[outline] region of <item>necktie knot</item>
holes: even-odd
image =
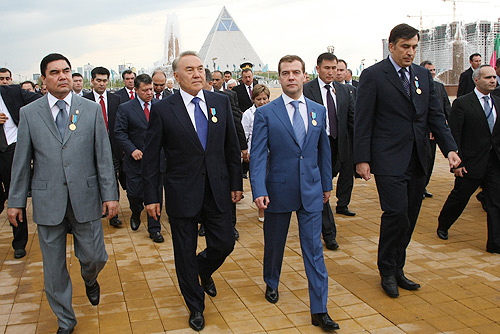
[[[103,100],[103,96],[101,94],[100,96],[100,100]]]
[[[191,102],[196,105],[199,105],[200,98],[198,97],[194,97]]]
[[[295,110],[299,110],[299,101],[292,101],[290,102],[295,109]]]
[[[329,91],[330,91],[331,87],[329,84],[326,84],[324,87]]]
[[[485,101],[485,102],[489,104],[489,98],[490,100],[489,96],[485,96],[487,95],[483,96],[483,98]]]
[[[63,100],[58,100],[56,103],[57,107],[61,110],[67,111],[66,110],[66,102]]]

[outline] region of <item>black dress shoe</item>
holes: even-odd
[[[336,330],[340,329],[339,325],[331,319],[328,313],[318,313],[316,314],[311,314],[311,320],[313,325],[316,326],[320,326],[323,330],[328,331]]]
[[[205,278],[201,278],[201,276],[200,275],[201,284],[204,290],[209,296],[214,297],[217,295],[217,292],[215,284],[212,278],[213,277]]]
[[[432,198],[433,196],[433,194],[428,192],[425,188],[423,195],[424,195],[424,197],[428,198]]]
[[[448,231],[437,229],[437,234],[440,239],[444,240],[448,240]]]
[[[130,218],[130,222],[131,228],[134,232],[135,231],[139,229],[141,223],[140,218],[140,216],[134,216],[134,215]]]
[[[202,312],[194,311],[196,312],[191,312],[189,319],[189,324],[192,329],[196,331],[200,331],[203,330],[204,326],[205,326],[204,317]]]
[[[201,225],[199,231],[198,230],[198,235],[202,237],[206,235],[206,233],[203,225]]]
[[[500,248],[496,249],[498,248],[489,248],[487,247],[486,251],[490,253],[495,253],[500,254]]]
[[[239,233],[235,227],[234,230],[234,236],[235,240],[238,240],[239,238]]]
[[[26,253],[25,249],[16,249],[14,252],[14,258],[17,259],[23,258],[26,254]]]
[[[84,285],[86,286],[86,293],[89,300],[92,305],[95,306],[99,304],[100,296],[100,287],[97,281],[91,286]]]
[[[396,279],[395,276],[382,276],[381,279],[381,284],[383,289],[389,297],[395,298],[399,296],[398,284]]]
[[[121,225],[122,225],[122,221],[116,216],[114,217],[112,217],[109,221],[110,226],[117,227]]]
[[[420,288],[420,284],[416,283],[409,279],[404,276],[404,274],[400,274],[402,275],[396,275],[396,279],[398,286],[406,290],[410,290],[411,291],[416,290]]]
[[[157,232],[149,233],[149,237],[154,241],[152,242],[158,243],[162,243],[164,242],[164,238],[160,232],[159,231]]]
[[[279,298],[278,288],[274,289],[268,286],[266,286],[266,288],[265,297],[267,301],[273,304],[278,302]]]
[[[73,333],[74,329],[73,328],[69,329],[63,328],[58,328],[57,334],[69,334]]]
[[[337,214],[341,214],[347,216],[355,216],[356,214],[356,213],[349,210],[347,206],[345,207],[336,207],[336,212]]]
[[[337,250],[339,247],[338,242],[337,244],[336,240],[328,240],[330,241],[325,241],[325,247],[330,250]]]

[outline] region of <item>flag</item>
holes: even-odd
[[[495,67],[497,58],[500,58],[500,36],[498,33],[494,41],[494,46],[493,53],[491,57],[490,64],[494,69]]]
[[[262,72],[267,72],[268,70],[268,64],[267,64],[262,68]]]

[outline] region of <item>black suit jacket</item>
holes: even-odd
[[[228,96],[230,100],[233,117],[238,138],[241,151],[248,149],[248,145],[246,139],[245,133],[241,123],[242,116],[242,112],[238,104],[237,93],[231,90],[224,91],[220,90],[215,90],[215,92]]]
[[[414,64],[410,65],[410,76],[411,98],[407,95],[399,75],[388,58],[364,70],[361,75],[357,93],[354,127],[354,163],[369,162],[372,174],[378,175],[399,176],[406,172],[415,145],[422,170],[427,171],[428,141],[428,128],[431,130],[442,152],[447,155],[449,151],[456,151],[457,149],[434,89],[434,82],[430,73],[427,69]],[[421,93],[417,95],[415,82],[417,77]]]
[[[238,102],[240,107],[243,112],[245,111],[253,105],[253,103],[249,96],[247,88],[245,84],[241,83],[241,84],[236,86],[231,90],[236,93],[238,98]]]
[[[457,93],[457,97],[459,97],[473,91],[475,87],[475,84],[472,76],[473,74],[473,70],[470,66],[466,71],[462,72],[459,78],[459,83]]]
[[[230,191],[242,191],[241,155],[231,110],[229,99],[219,94],[203,90],[208,110],[215,107],[217,122],[213,122],[209,116],[206,150],[204,150],[180,94],[176,93],[158,102],[152,106],[143,159],[143,173],[144,199],[145,204],[160,203],[161,199],[157,190],[160,183],[160,174],[158,168],[158,163],[160,148],[164,149],[166,161],[165,184],[165,205],[167,214],[171,217],[188,218],[193,217],[201,211],[207,179],[215,201],[214,204],[220,212],[227,212],[231,205]]]
[[[497,86],[497,87],[491,94],[495,96],[500,97],[500,86]]]
[[[445,88],[444,84],[440,83],[441,82],[434,81],[435,88],[436,92],[436,94],[441,103],[442,108],[445,114],[446,119],[448,120],[450,114],[451,106],[447,92]]]
[[[3,100],[14,122],[17,126],[19,122],[19,112],[20,108],[34,101],[43,96],[38,93],[29,92],[22,89],[20,85],[0,85],[0,93]]]
[[[352,82],[352,86],[356,87],[357,88],[359,84],[359,81],[353,79]]]
[[[453,135],[458,146],[458,153],[462,161],[460,167],[465,167],[467,171],[464,177],[479,179],[483,177],[486,172],[490,153],[492,148],[500,159],[500,123],[498,117],[491,134],[483,107],[474,91],[455,100],[452,107],[450,115],[449,124]],[[500,98],[491,95],[498,116],[500,108]]]
[[[118,90],[115,94],[119,96],[120,96],[121,102],[122,103],[126,103],[124,102],[130,101],[130,96],[127,91],[125,87],[121,88],[123,89]],[[134,98],[135,96],[135,91],[134,93]]]
[[[352,150],[352,140],[351,142],[354,117],[354,110],[355,106],[353,94],[349,90],[348,86],[334,81],[333,84],[336,91],[336,96],[337,104],[336,104],[338,128],[338,140],[339,158],[341,162],[347,160]],[[310,81],[304,85],[303,94],[308,98],[324,106],[318,80],[317,78],[311,81]]]

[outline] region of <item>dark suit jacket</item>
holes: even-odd
[[[415,146],[422,169],[427,171],[428,143],[428,127],[431,130],[442,152],[447,155],[449,151],[456,151],[457,148],[445,119],[440,102],[435,93],[434,82],[429,71],[424,68],[414,64],[410,65],[410,75],[411,99],[407,95],[400,78],[390,60],[387,58],[364,70],[361,75],[357,95],[354,128],[354,163],[369,162],[372,174],[378,175],[399,176],[406,172]],[[417,94],[415,82],[417,77],[422,94]]]
[[[115,123],[118,107],[121,103],[121,99],[120,96],[107,92],[107,99],[108,100],[107,107],[107,112],[108,120],[107,118],[108,126],[108,133],[110,141],[113,156],[117,159],[120,160],[122,156],[122,152],[119,146],[116,141],[114,129],[115,127]],[[90,92],[83,95],[83,97],[95,102],[99,103],[99,101],[95,101],[95,97],[93,91]]]
[[[466,71],[462,72],[459,78],[459,83],[457,93],[457,97],[459,97],[473,91],[475,87],[475,85],[474,81],[472,77],[473,73],[473,70],[470,66]]]
[[[483,177],[486,172],[490,153],[492,148],[500,159],[500,122],[498,118],[493,129],[493,133],[490,133],[488,124],[484,110],[475,92],[471,92],[455,100],[452,107],[450,115],[449,124],[453,135],[458,146],[458,153],[462,161],[460,167],[465,167],[467,171],[464,177],[479,179]],[[500,97],[492,96],[493,102],[498,115],[500,108]]]
[[[359,81],[353,79],[352,82],[352,86],[356,87],[357,88],[359,84]]]
[[[441,82],[434,81],[435,88],[436,92],[436,95],[440,101],[447,120],[449,119],[450,112],[451,108],[451,106],[448,95],[445,88],[444,84],[440,83]]]
[[[3,100],[14,122],[17,126],[19,122],[19,112],[20,108],[36,100],[43,96],[38,93],[29,92],[24,90],[18,85],[0,85],[0,93]]]
[[[123,89],[118,90],[115,94],[121,97],[121,103],[124,103],[130,100],[130,96],[127,91],[125,87],[121,88]],[[135,97],[135,92],[134,95]]]
[[[491,93],[494,95],[498,97],[500,97],[500,87],[498,87]]]
[[[235,86],[232,90],[232,91],[237,93],[238,101],[240,107],[243,112],[245,111],[253,105],[253,103],[249,96],[246,85],[242,83],[239,85]]]
[[[341,162],[347,160],[352,150],[352,142],[351,142],[354,118],[354,109],[355,107],[353,94],[349,91],[349,87],[343,84],[334,81],[333,83],[336,93],[337,104],[336,104],[338,128],[338,141],[339,157]],[[324,106],[322,96],[317,78],[311,81],[310,81],[304,85],[303,93],[308,98]]]
[[[245,133],[243,127],[241,123],[242,116],[242,112],[239,107],[238,102],[237,95],[238,94],[231,90],[223,91],[215,90],[215,92],[228,96],[230,100],[233,117],[238,138],[241,151],[248,149],[248,145],[246,139]]]
[[[242,191],[241,155],[231,110],[229,99],[218,94],[203,90],[208,110],[215,108],[218,121],[214,123],[209,116],[206,150],[204,150],[189,116],[180,93],[176,93],[152,106],[143,159],[143,173],[144,199],[145,204],[160,203],[161,199],[158,193],[158,186],[161,182],[158,167],[160,149],[163,147],[166,159],[165,186],[165,205],[167,214],[172,217],[181,217],[188,218],[193,217],[201,211],[207,179],[215,201],[215,205],[220,212],[227,212],[231,206],[230,191]]]

